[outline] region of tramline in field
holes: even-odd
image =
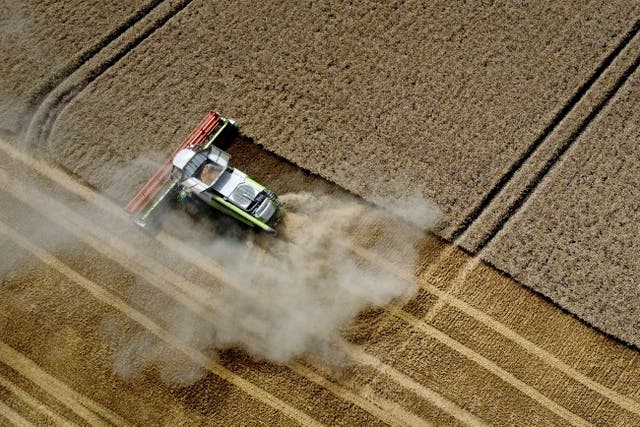
[[[257,228],[275,234],[275,224],[282,215],[281,204],[274,193],[249,177],[243,172],[229,166],[230,155],[221,148],[224,139],[233,137],[237,129],[234,121],[211,110],[199,125],[145,184],[140,189],[125,207],[125,211],[131,216],[135,223],[144,228],[150,228],[156,219],[157,215],[168,202],[176,200],[185,203],[192,197],[197,197],[208,205],[251,227]]]

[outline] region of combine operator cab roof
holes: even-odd
[[[178,184],[171,179],[171,174],[173,167],[173,162],[179,152],[186,149],[196,152],[207,148],[220,140],[225,130],[234,127],[235,123],[212,110],[177,148],[155,173],[138,191],[125,207],[125,211],[131,215],[136,223],[142,226],[146,226],[150,215],[172,192]]]

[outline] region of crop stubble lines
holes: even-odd
[[[158,263],[136,254],[133,248],[116,238],[102,232],[100,238],[96,238],[90,234],[96,228],[60,204],[54,204],[54,208],[49,213],[48,217],[102,254],[143,278],[151,285],[180,302],[197,315],[206,319],[207,309],[197,301],[209,301],[202,289]],[[75,282],[80,284],[98,299],[118,309],[162,340],[189,357],[196,363],[211,372],[239,387],[253,397],[281,411],[291,418],[308,424],[312,420],[305,415],[299,417],[297,411],[256,386],[248,387],[243,383],[250,383],[218,364],[214,362],[198,351],[190,348],[174,337],[170,340],[168,332],[159,332],[160,327],[141,313],[130,314],[136,310],[119,300],[112,304],[106,295],[111,293],[103,289],[102,293],[95,291],[97,284],[86,285],[89,281],[53,257],[42,252],[34,252],[34,245],[29,245],[23,240],[16,241],[16,233],[8,234],[6,225],[0,225],[2,231],[43,261],[50,260],[52,266]],[[16,187],[10,192],[23,203],[29,204],[35,209],[47,214],[46,207],[33,202],[30,198],[24,196],[25,192],[15,189],[20,187],[20,183],[13,183]],[[189,296],[182,293],[181,288],[189,291]],[[4,180],[0,173],[0,182]],[[37,199],[43,200],[38,194]]]
[[[451,284],[445,292],[449,295],[453,294],[455,290],[464,284],[466,279],[476,268],[482,261],[479,257],[475,256],[467,261],[460,269]],[[448,303],[442,298],[438,298],[436,302],[428,311],[423,320],[427,323],[431,323],[436,318],[439,313]],[[428,271],[420,277],[426,277],[430,276]],[[441,258],[439,257],[437,261],[434,262],[434,266],[438,264],[438,262]],[[453,252],[456,247],[455,245],[451,247]]]
[[[533,387],[517,378],[516,376],[502,369],[494,362],[481,355],[438,329],[424,322],[401,310],[394,309],[392,313],[397,317],[404,320],[415,327],[473,361],[507,383],[513,386],[535,401],[572,424],[578,426],[590,426],[592,424],[558,404],[541,393]]]
[[[106,233],[97,238],[90,235],[100,229],[61,204],[51,200],[52,205],[48,207],[43,204],[44,197],[34,197],[34,190],[19,189],[22,184],[14,180],[8,187],[8,191],[22,202],[41,212],[76,236],[80,240],[88,244],[106,256],[141,276],[151,284],[170,296],[178,299],[194,312],[202,317],[206,312],[196,301],[208,301],[206,291],[168,269],[161,264],[136,253],[129,245]],[[347,401],[351,401],[378,418],[395,425],[410,424],[416,416],[398,408],[393,411],[397,418],[390,417],[385,411],[364,399],[341,387],[334,384],[330,391]],[[483,424],[479,419],[435,392],[417,384],[409,383],[409,389],[423,391],[422,397],[432,401],[437,406],[446,411],[451,410],[453,416],[472,425]],[[222,268],[214,266],[210,260],[202,261],[197,264],[204,271],[227,284],[233,285],[233,281]],[[157,239],[173,251],[177,247],[189,252],[187,260],[200,255],[189,249],[179,241],[161,233]],[[102,197],[87,188],[74,183],[71,185],[82,191],[76,193],[89,200],[96,202],[95,198]],[[290,368],[299,374],[317,383],[317,376],[305,375],[309,373],[302,366],[293,364]],[[107,201],[105,206],[115,214],[124,217],[120,209]],[[394,380],[400,381],[401,385],[407,386],[407,378],[392,374]],[[69,179],[64,173],[54,169],[52,175],[58,178]],[[181,294],[181,288],[191,293],[193,301]],[[44,164],[37,166],[36,170],[43,171]],[[5,180],[9,178],[0,174],[0,180]],[[4,143],[0,141],[0,147],[4,147]],[[386,370],[393,373],[393,369]],[[322,387],[326,384],[323,380]],[[29,198],[24,194],[30,194]],[[33,158],[28,161],[34,162]]]
[[[431,402],[444,411],[452,415],[460,421],[470,425],[486,425],[486,423],[468,411],[461,408],[456,404],[437,392],[419,383],[405,374],[389,365],[384,363],[378,358],[366,352],[361,347],[352,346],[344,349],[352,359],[366,366],[370,366],[382,374],[387,376],[403,387]]]
[[[76,424],[60,416],[48,408],[48,407],[26,391],[14,384],[2,375],[0,375],[0,386],[8,390],[17,397],[26,403],[31,407],[39,411],[47,417],[51,419],[56,425],[60,425],[75,426]]]
[[[594,381],[562,362],[557,358],[486,314],[464,302],[430,285],[422,285],[425,289],[452,306],[472,317],[513,341],[552,366],[557,368],[570,377],[603,395],[620,406],[636,414],[640,414],[639,404],[631,399],[623,396],[601,384]],[[97,204],[102,208],[117,215],[123,216],[119,209],[104,197],[97,194],[92,190],[72,180],[64,173],[40,161],[35,160],[0,140],[0,148],[12,157],[45,174],[54,181],[73,192]],[[386,267],[407,280],[413,280],[414,277],[390,265]],[[406,322],[420,324],[420,320],[407,314],[403,315],[396,309],[393,315],[400,314]],[[359,251],[368,258],[374,256],[363,248],[365,252]],[[386,265],[385,259],[375,259],[381,265]],[[446,341],[446,337],[440,337]]]
[[[84,190],[82,192],[85,197],[89,196],[88,199],[93,199],[97,197],[102,197],[95,194],[93,191],[74,182],[73,181],[74,186],[78,186]],[[108,201],[109,210],[117,210],[118,215],[122,215],[119,209],[113,205]],[[59,174],[58,178],[64,178],[65,182],[70,179],[64,174],[59,171],[53,170]],[[482,359],[476,359],[476,363],[479,360],[481,361]],[[508,376],[503,375],[504,378],[508,378]],[[42,170],[40,167],[36,169]],[[406,318],[402,320],[406,320]]]
[[[106,426],[104,419],[115,425],[129,426],[130,424],[120,416],[83,395],[77,392],[61,381],[44,371],[32,361],[0,340],[0,361],[30,380],[62,403],[77,415],[91,425]]]
[[[53,268],[80,286],[98,300],[122,313],[146,329],[158,338],[186,356],[201,367],[236,386],[249,395],[279,411],[302,425],[320,426],[321,424],[262,389],[247,381],[211,359],[202,353],[187,346],[178,338],[171,334],[148,317],[131,306],[114,294],[97,284],[76,272],[47,251],[36,245],[21,235],[17,231],[0,221],[0,233],[4,234],[17,244],[47,265]]]
[[[558,415],[573,425],[580,426],[588,426],[592,424],[563,407],[514,375],[504,370],[500,366],[431,325],[427,321],[419,319],[401,309],[402,303],[390,305],[387,310],[388,314],[404,321],[425,334],[454,350],[488,371],[508,384],[514,387],[527,396],[552,412]],[[382,258],[362,248],[355,246],[351,248],[358,254],[376,265],[381,265],[403,279],[412,282],[409,276]],[[456,283],[464,277],[478,264],[478,260],[474,258],[464,264],[454,282]],[[437,264],[439,260],[444,259],[455,247],[444,251],[432,265],[423,273],[423,277],[429,273]],[[434,308],[440,309],[439,303],[445,304],[446,300],[438,295],[439,299]],[[438,289],[439,293],[445,293]]]
[[[421,385],[393,368],[385,364],[374,356],[366,353],[359,349],[350,347],[342,349],[355,360],[367,365],[388,376],[399,384],[415,393],[461,421],[471,425],[480,425],[484,424],[481,420],[433,390]],[[218,280],[222,280],[218,274],[223,271],[221,267],[216,265],[197,251],[180,241],[164,233],[159,233],[158,238],[166,247],[175,249],[180,256]],[[402,419],[410,420],[415,416],[405,411],[401,411]],[[308,369],[299,363],[289,365],[295,370],[302,368]],[[395,412],[400,412],[396,407]]]
[[[335,395],[356,404],[366,411],[390,425],[429,425],[426,421],[400,407],[389,407],[379,406],[378,401],[381,399],[376,396],[375,402],[371,402],[370,400],[350,391],[343,387],[318,374],[302,364],[298,362],[288,363],[287,367],[301,376],[309,379],[315,383],[328,390]]]
[[[640,403],[633,399],[623,395],[608,387],[592,379],[559,359],[551,353],[490,316],[446,291],[440,289],[426,282],[424,278],[428,276],[429,270],[426,270],[419,278],[419,286],[438,298],[438,300],[455,308],[520,346],[550,366],[556,369],[590,389],[602,395],[620,407],[635,414],[640,416]],[[414,277],[409,273],[399,270],[385,259],[369,252],[359,251],[359,255],[368,257],[369,261],[378,265],[383,265],[400,277],[408,281],[413,281]],[[474,267],[480,264],[475,256],[468,260],[466,264],[461,268],[458,277],[454,278],[454,283],[458,281],[461,274],[469,274],[469,265]],[[406,313],[414,323],[421,324],[426,322]],[[446,250],[434,263],[434,265],[449,254]],[[393,312],[401,312],[396,308],[392,308]]]
[[[14,410],[3,402],[0,400],[0,416],[4,418],[12,423],[17,426],[33,426],[33,424],[25,419],[19,414]]]

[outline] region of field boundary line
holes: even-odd
[[[114,294],[80,274],[65,264],[53,255],[30,241],[0,220],[0,233],[4,234],[21,247],[31,253],[42,262],[56,270],[81,287],[99,301],[121,312],[146,329],[158,338],[177,350],[208,371],[227,381],[257,400],[273,408],[302,425],[320,426],[322,425],[306,414],[294,408],[252,383],[246,380],[209,358],[201,352],[191,348],[175,337],[148,317],[131,306]]]
[[[96,403],[89,398],[80,394],[64,383],[46,372],[42,369],[34,362],[5,343],[0,340],[0,362],[2,362],[33,382],[70,409],[81,418],[92,425],[107,425],[99,416],[117,425],[130,425],[125,419]],[[0,232],[4,231],[4,226],[0,221]]]
[[[68,420],[57,414],[46,405],[34,396],[29,393],[10,381],[10,380],[2,375],[0,375],[0,386],[1,386],[7,389],[16,396],[33,408],[39,411],[52,420],[58,425],[63,426],[75,426],[76,424]]]
[[[447,304],[478,321],[494,331],[520,346],[549,365],[592,390],[602,395],[620,407],[630,412],[640,415],[640,403],[628,397],[622,395],[610,388],[590,378],[561,360],[545,349],[534,343],[507,326],[466,302],[428,283],[424,283],[425,274],[421,274],[419,278],[419,287],[434,295]],[[376,264],[394,273],[400,278],[413,282],[416,278],[409,273],[398,270],[384,259],[366,251],[366,256],[374,259]],[[364,255],[364,252],[357,252]]]
[[[566,375],[604,396],[619,406],[633,413],[640,415],[640,403],[620,394],[588,377],[559,359],[548,351],[540,347],[498,321],[467,303],[429,284],[420,284],[421,287],[466,314],[470,316],[529,351],[551,366],[561,371]],[[109,199],[92,189],[75,181],[62,171],[34,158],[0,139],[0,148],[13,158],[27,165],[36,171],[46,176],[63,187],[121,218],[126,219],[125,213]],[[379,265],[400,277],[413,283],[415,279],[414,275],[397,269],[385,259],[377,256],[362,247],[359,253],[375,265]],[[442,258],[443,254],[437,258]],[[427,271],[431,271],[429,266]]]
[[[30,422],[28,421],[19,414],[13,409],[7,405],[0,399],[0,417],[3,417],[12,423],[16,426],[35,426]]]

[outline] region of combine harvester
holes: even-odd
[[[197,197],[208,205],[224,213],[253,228],[257,228],[275,234],[275,224],[282,215],[281,204],[275,194],[240,171],[229,166],[230,155],[221,149],[225,139],[231,139],[237,131],[235,121],[221,116],[218,112],[210,111],[198,126],[125,206],[125,210],[139,226],[148,229],[152,227],[159,213],[168,203],[177,201],[185,203],[192,197]]]

